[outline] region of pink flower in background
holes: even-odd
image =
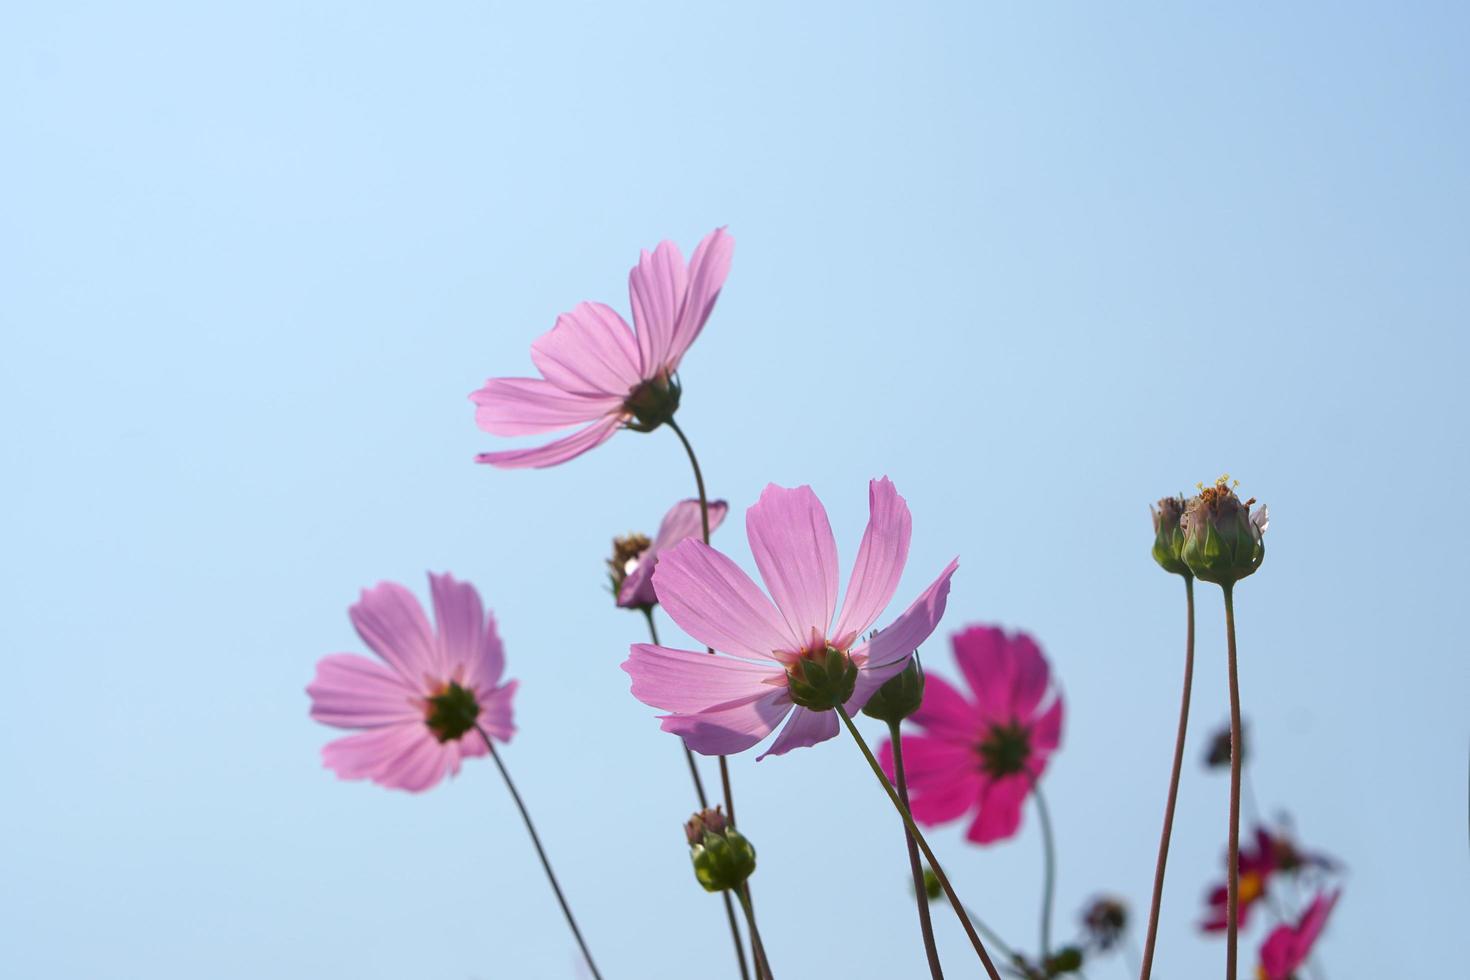
[[[1272,879],[1278,875],[1294,873],[1306,868],[1332,869],[1336,863],[1324,855],[1301,851],[1286,833],[1273,831],[1263,826],[1256,826],[1254,834],[1254,846],[1249,843],[1242,846],[1238,858],[1239,887],[1238,914],[1240,927],[1245,928],[1251,908],[1268,894]],[[1222,882],[1211,889],[1206,898],[1208,908],[1200,927],[1205,933],[1224,932],[1227,928],[1227,910],[1228,894],[1226,884]]]
[[[674,375],[682,358],[706,323],[729,271],[733,250],[733,240],[721,227],[703,238],[687,266],[674,243],[662,241],[651,254],[645,251],[628,276],[634,331],[615,310],[601,303],[583,303],[558,318],[553,328],[532,344],[531,357],[542,378],[493,378],[472,395],[479,427],[493,435],[512,436],[546,433],[582,425],[576,432],[539,447],[479,454],[476,461],[506,468],[545,467],[565,462],[605,442],[621,426],[648,431],[669,420],[678,406],[680,390]]]
[[[974,626],[953,637],[955,658],[974,696],[971,700],[934,674],[927,675],[923,704],[910,720],[925,733],[903,736],[903,751],[914,819],[931,826],[955,820],[973,810],[977,811],[966,833],[967,839],[983,845],[1013,836],[1020,827],[1023,804],[1034,782],[1043,774],[1049,755],[1059,747],[1064,709],[1060,695],[1052,692],[1049,667],[1034,639],[1022,632],[1008,634],[1001,628]],[[893,778],[893,744],[884,741],[878,757],[885,771]]]
[[[316,677],[306,690],[312,699],[311,718],[328,725],[362,731],[327,744],[321,752],[325,766],[344,779],[370,779],[380,785],[417,792],[435,786],[447,772],[457,775],[462,758],[485,755],[488,749],[476,728],[505,743],[513,736],[512,699],[517,682],[501,683],[505,659],[492,616],[486,616],[475,588],[446,575],[429,574],[437,629],[431,628],[415,596],[401,585],[385,582],[365,591],[348,613],[360,638],[384,663],[357,654],[337,653],[318,661]]]
[[[1320,894],[1314,899],[1296,925],[1284,924],[1272,931],[1260,949],[1260,964],[1257,970],[1258,980],[1292,980],[1296,972],[1307,962],[1332,910],[1340,897],[1340,891]]]
[[[747,536],[769,597],[729,557],[691,538],[664,552],[652,576],[661,606],[685,632],[722,655],[636,643],[623,667],[632,678],[632,694],[644,703],[671,712],[661,718],[663,730],[680,735],[691,750],[708,755],[732,754],[751,748],[791,717],[764,755],[778,755],[831,738],[838,733],[837,712],[798,706],[791,696],[815,665],[855,670],[856,678],[843,707],[855,713],[882,683],[901,670],[942,617],[956,560],[895,622],[865,642],[859,642],[891,600],[907,560],[911,530],[909,508],[888,479],[870,481],[870,517],[835,625],[839,570],[834,538],[824,508],[809,486],[787,489],[770,484],[747,514]]]
[[[620,539],[615,543],[618,556],[628,551],[633,553],[612,569],[617,596],[616,604],[621,607],[637,609],[655,606],[658,600],[652,582],[653,572],[660,553],[687,538],[702,537],[703,523],[699,499],[686,499],[676,504],[664,517],[656,535],[646,546],[636,550],[627,546],[636,538]],[[720,499],[708,503],[708,516],[711,533],[720,526],[728,511],[728,504]]]

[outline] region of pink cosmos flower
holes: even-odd
[[[501,683],[505,658],[492,615],[487,617],[475,588],[448,575],[429,575],[437,630],[431,627],[414,595],[400,584],[385,582],[365,591],[348,612],[360,638],[384,663],[357,654],[339,653],[322,658],[307,692],[312,700],[311,717],[321,723],[361,732],[328,743],[322,750],[323,764],[343,779],[370,779],[380,785],[419,792],[438,784],[446,772],[458,774],[462,758],[487,755],[487,747],[476,728],[505,743],[513,736],[512,699],[518,682]]]
[[[923,704],[911,719],[925,734],[903,735],[903,753],[914,819],[929,826],[946,823],[976,809],[966,835],[971,842],[986,844],[1012,837],[1020,827],[1024,801],[1060,742],[1064,708],[1060,694],[1051,691],[1049,667],[1034,639],[1022,632],[1008,634],[998,627],[973,626],[953,637],[954,656],[975,698],[969,699],[934,674],[927,675]],[[886,773],[893,777],[893,745],[886,741],[880,747],[879,760]]]
[[[703,535],[703,521],[699,499],[686,499],[674,505],[664,517],[652,542],[640,535],[617,539],[611,572],[617,597],[616,604],[622,608],[641,609],[656,605],[658,600],[652,582],[653,572],[660,553],[685,539]],[[708,516],[711,533],[720,526],[728,511],[728,504],[721,499],[708,503]]]
[[[1331,869],[1335,865],[1331,859],[1323,855],[1301,851],[1285,832],[1275,832],[1263,826],[1256,826],[1254,833],[1254,846],[1248,843],[1241,847],[1238,857],[1239,891],[1238,902],[1238,918],[1241,929],[1246,926],[1250,909],[1268,895],[1272,879],[1283,874],[1292,874],[1307,868]],[[1206,899],[1208,908],[1199,928],[1208,933],[1227,931],[1228,893],[1226,884],[1222,882],[1210,890]]]
[[[1292,980],[1297,970],[1307,962],[1329,916],[1341,894],[1340,890],[1321,894],[1314,899],[1296,925],[1284,924],[1272,931],[1260,949],[1260,964],[1257,969],[1257,980]]]
[[[680,389],[675,377],[680,361],[707,321],[728,273],[733,253],[733,239],[720,227],[699,243],[687,268],[677,246],[665,240],[650,254],[646,250],[628,276],[634,330],[610,306],[586,301],[558,318],[553,328],[532,344],[531,357],[542,378],[496,378],[471,395],[479,427],[493,435],[514,436],[551,432],[579,425],[578,431],[539,447],[479,454],[476,461],[506,468],[545,467],[565,462],[602,444],[622,426],[648,432],[671,418],[678,406]]]
[[[900,671],[942,618],[956,559],[892,625],[859,643],[894,595],[907,559],[912,525],[907,505],[887,478],[870,482],[870,518],[855,561],[844,602],[834,624],[839,574],[835,541],[823,506],[808,485],[792,489],[769,485],[747,513],[747,536],[770,599],[730,558],[690,537],[663,554],[652,576],[660,605],[685,632],[722,655],[635,643],[623,668],[632,677],[632,694],[646,704],[666,710],[661,727],[682,737],[691,750],[707,755],[733,754],[749,749],[790,718],[762,758],[821,742],[838,734],[837,704],[854,714],[888,678]]]

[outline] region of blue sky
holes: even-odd
[[[829,507],[844,564],[861,536],[869,477],[889,474],[914,510],[914,545],[900,603],[960,554],[946,630],[989,621],[1033,631],[1052,659],[1070,710],[1064,744],[1045,780],[1060,839],[1059,934],[1094,891],[1120,892],[1143,914],[1171,750],[1182,638],[1182,590],[1149,562],[1148,502],[1228,470],[1273,509],[1266,565],[1238,591],[1243,690],[1260,805],[1351,868],[1321,959],[1327,977],[1431,975],[1447,968],[1470,906],[1466,842],[1467,693],[1456,497],[1467,478],[1467,13],[1455,4],[1241,6],[912,4],[363,5],[55,3],[8,10],[0,36],[0,228],[0,401],[9,703],[0,720],[8,805],[0,809],[0,943],[15,977],[572,977],[575,953],[494,770],[483,763],[421,798],[337,781],[321,770],[303,688],[321,654],[361,648],[344,614],[362,586],[447,569],[476,582],[499,617],[518,696],[519,736],[506,751],[608,978],[731,974],[717,901],[693,884],[678,828],[691,806],[678,752],[616,668],[642,624],[607,601],[600,564],[613,534],[653,527],[691,480],[671,434],[627,435],[557,471],[504,474],[470,463],[496,441],[476,431],[465,395],[489,376],[528,372],[527,345],[576,301],[598,298],[626,311],[625,274],[640,248],[729,224],[738,248],[716,316],[684,363],[682,420],[733,515],[717,540],[750,568],[741,517],[766,483],[811,483]],[[760,850],[756,900],[780,975],[920,976],[897,824],[851,745],[835,742],[778,759],[734,762],[741,823]],[[1213,975],[1224,953],[1191,928],[1224,849],[1226,782],[1195,764],[1227,706],[1218,592],[1202,588],[1196,706],[1156,977]],[[950,827],[933,837],[967,901],[1017,944],[1034,946],[1040,843],[1032,814],[1017,840],[978,851]],[[955,976],[969,969],[963,935],[939,909],[939,939]],[[925,651],[933,670],[950,670],[942,636]]]

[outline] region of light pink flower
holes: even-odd
[[[613,568],[614,582],[618,581],[619,573],[623,576],[617,590],[616,605],[626,608],[646,608],[657,604],[657,596],[653,586],[652,577],[660,553],[687,538],[703,535],[703,521],[699,499],[686,499],[674,505],[663,518],[657,533],[649,545],[624,562],[621,568]],[[708,519],[711,533],[720,526],[728,511],[728,504],[721,499],[708,503]]]
[[[337,653],[319,660],[315,679],[306,689],[312,700],[311,717],[327,725],[362,731],[327,744],[322,750],[323,764],[343,779],[369,779],[384,786],[418,792],[436,785],[447,772],[457,775],[462,758],[487,755],[487,747],[476,728],[505,743],[513,736],[512,699],[518,682],[501,683],[504,667],[503,649],[492,614],[487,617],[475,588],[446,575],[429,574],[437,629],[431,628],[415,595],[399,584],[385,582],[365,591],[348,612],[360,638],[384,663],[357,654]]]
[[[975,697],[970,700],[935,674],[927,674],[923,706],[909,719],[925,733],[901,736],[913,818],[926,826],[947,823],[975,810],[966,838],[981,845],[1012,837],[1020,827],[1024,801],[1060,742],[1064,707],[1059,693],[1052,692],[1049,666],[1035,641],[1024,632],[1009,634],[997,627],[973,626],[953,637],[954,656]],[[880,765],[893,778],[892,742],[884,741],[879,753]]]
[[[1260,949],[1260,964],[1257,970],[1258,980],[1291,980],[1295,974],[1307,961],[1341,892],[1321,893],[1313,900],[1297,924],[1283,924],[1272,931]]]
[[[663,554],[653,575],[660,605],[685,632],[722,655],[636,643],[623,667],[632,677],[632,694],[645,703],[672,713],[662,716],[662,729],[680,735],[691,750],[708,755],[734,754],[751,748],[791,717],[763,757],[829,739],[839,732],[835,710],[816,711],[794,704],[789,689],[790,674],[833,649],[857,668],[856,684],[844,708],[855,713],[888,678],[900,671],[941,619],[956,561],[952,562],[905,613],[866,642],[859,642],[892,598],[907,560],[911,529],[908,506],[887,478],[870,482],[870,518],[857,555],[842,608],[835,621],[839,569],[835,541],[824,508],[809,486],[790,489],[769,485],[747,513],[747,536],[770,599],[730,558],[697,540],[687,539]]]
[[[671,418],[678,405],[680,389],[674,376],[684,355],[706,324],[729,270],[733,251],[733,239],[721,228],[707,235],[696,248],[688,267],[673,242],[662,241],[650,255],[646,250],[628,276],[634,332],[614,309],[600,303],[584,302],[558,318],[553,328],[532,344],[531,357],[542,378],[493,378],[469,397],[476,405],[476,423],[484,430],[500,437],[538,434],[584,425],[576,432],[539,447],[479,454],[476,461],[506,468],[545,467],[565,462],[607,441],[621,426],[649,431]]]

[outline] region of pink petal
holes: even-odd
[[[722,227],[710,233],[698,245],[691,259],[688,272],[688,288],[673,336],[667,360],[671,370],[676,369],[682,357],[700,333],[711,313],[729,271],[733,254],[733,239]]]
[[[987,782],[981,793],[979,812],[965,834],[967,839],[978,844],[993,843],[1013,836],[1020,827],[1023,804],[1029,792],[1028,782],[1024,778],[1012,776]]]
[[[657,595],[651,580],[658,558],[651,547],[641,555],[632,571],[628,573],[619,589],[616,605],[627,608],[637,608],[657,604]]]
[[[920,708],[910,717],[912,722],[934,734],[961,740],[976,740],[981,729],[981,721],[975,707],[942,677],[930,673],[925,676],[924,698]]]
[[[486,693],[481,687],[478,696],[481,711],[477,721],[487,734],[504,743],[510,742],[516,730],[513,720],[512,701],[518,686],[518,681],[512,680]],[[476,731],[465,735],[461,741],[465,756],[485,754],[484,741]],[[480,746],[479,751],[471,750],[474,745]]]
[[[953,647],[956,660],[969,685],[975,693],[982,718],[1004,724],[1015,720],[1010,711],[1013,674],[1013,654],[1005,631],[997,627],[973,626],[954,636]]]
[[[673,241],[662,241],[652,253],[642,252],[639,263],[629,273],[629,290],[641,361],[641,376],[651,379],[669,367],[669,353],[679,313],[687,287],[687,273],[682,256]]]
[[[686,499],[674,505],[664,517],[650,547],[655,553],[673,545],[686,538],[698,536],[702,539],[703,527],[699,499]],[[728,505],[723,499],[708,502],[708,516],[711,534],[719,527],[728,512]]]
[[[322,749],[324,765],[343,779],[369,779],[381,785],[415,791],[425,789],[439,781],[448,763],[448,752],[436,740],[426,727],[420,722],[378,728],[333,741]]]
[[[485,616],[479,594],[471,583],[458,581],[448,573],[437,575],[430,572],[431,593],[437,630],[440,666],[438,670],[441,680],[449,679],[454,667],[466,665],[479,660],[483,638]]]
[[[422,792],[438,784],[452,763],[457,764],[458,752],[456,746],[440,743],[431,736],[414,744],[405,752],[384,763],[372,777],[373,781],[386,787],[403,789],[412,792]]]
[[[799,649],[810,649],[816,644],[824,644],[836,605],[838,574],[836,546],[825,510],[809,485],[791,489],[769,484],[756,504],[747,510],[747,536],[761,576]]]
[[[565,391],[590,396],[615,396],[621,401],[641,382],[638,351],[631,329],[616,312],[604,304],[584,302],[558,318],[553,328],[534,342],[531,349],[532,361],[547,380]]]
[[[870,482],[870,516],[847,588],[841,612],[833,632],[838,649],[846,649],[876,621],[893,597],[907,560],[911,534],[911,518],[908,507],[887,477]]]
[[[685,632],[707,646],[737,656],[771,659],[776,651],[792,651],[793,644],[771,602],[739,567],[727,557],[692,537],[663,552],[654,571],[654,584],[660,604]]]
[[[495,435],[513,436],[553,431],[592,421],[621,408],[627,393],[613,395],[586,395],[570,393],[546,380],[526,378],[495,378],[469,396],[476,407],[476,423],[483,430]]]
[[[620,666],[632,678],[632,694],[645,704],[668,711],[684,714],[701,712],[733,702],[785,691],[785,674],[782,668],[769,662],[757,664],[731,657],[643,644],[635,644],[630,647],[630,657]]]
[[[664,731],[680,735],[690,750],[705,755],[731,755],[750,748],[769,735],[791,709],[792,705],[784,689],[773,688],[769,694],[713,708],[694,714],[672,714],[661,718],[661,727]]]
[[[756,758],[758,762],[770,755],[782,755],[795,748],[811,746],[834,737],[839,733],[839,724],[835,710],[816,712],[797,705],[777,737],[766,751]]]
[[[349,616],[359,635],[369,647],[396,670],[414,689],[425,690],[427,678],[433,678],[439,663],[437,640],[417,600],[409,590],[396,583],[382,582],[373,588],[363,590],[360,600],[349,609]]]
[[[1060,743],[1063,719],[1063,702],[1059,695],[1049,708],[1031,727],[1031,743],[1034,749],[1049,751],[1057,749]]]
[[[905,772],[911,797],[911,810],[916,821],[932,826],[958,819],[975,805],[981,786],[973,754],[967,747],[935,739],[904,736],[903,741]],[[880,754],[880,763],[892,779],[892,746],[884,743],[885,754]]]
[[[318,662],[315,679],[306,689],[312,700],[310,715],[316,721],[342,728],[370,728],[423,721],[423,710],[419,705],[422,694],[409,686],[398,673],[366,657],[343,653],[324,657]]]
[[[1050,677],[1049,667],[1036,642],[1029,634],[1018,632],[1011,637],[1009,643],[1012,659],[1012,683],[1010,693],[1010,712],[1015,719],[1026,719],[1032,715],[1046,693]]]
[[[867,657],[867,663],[874,668],[906,659],[925,642],[937,626],[945,611],[951,578],[959,565],[956,558],[945,569],[899,618],[865,644],[853,651],[855,659],[860,652]]]
[[[475,462],[491,464],[503,468],[514,468],[545,467],[560,464],[587,452],[606,441],[621,427],[624,417],[620,414],[612,414],[571,435],[540,447],[479,454]]]

